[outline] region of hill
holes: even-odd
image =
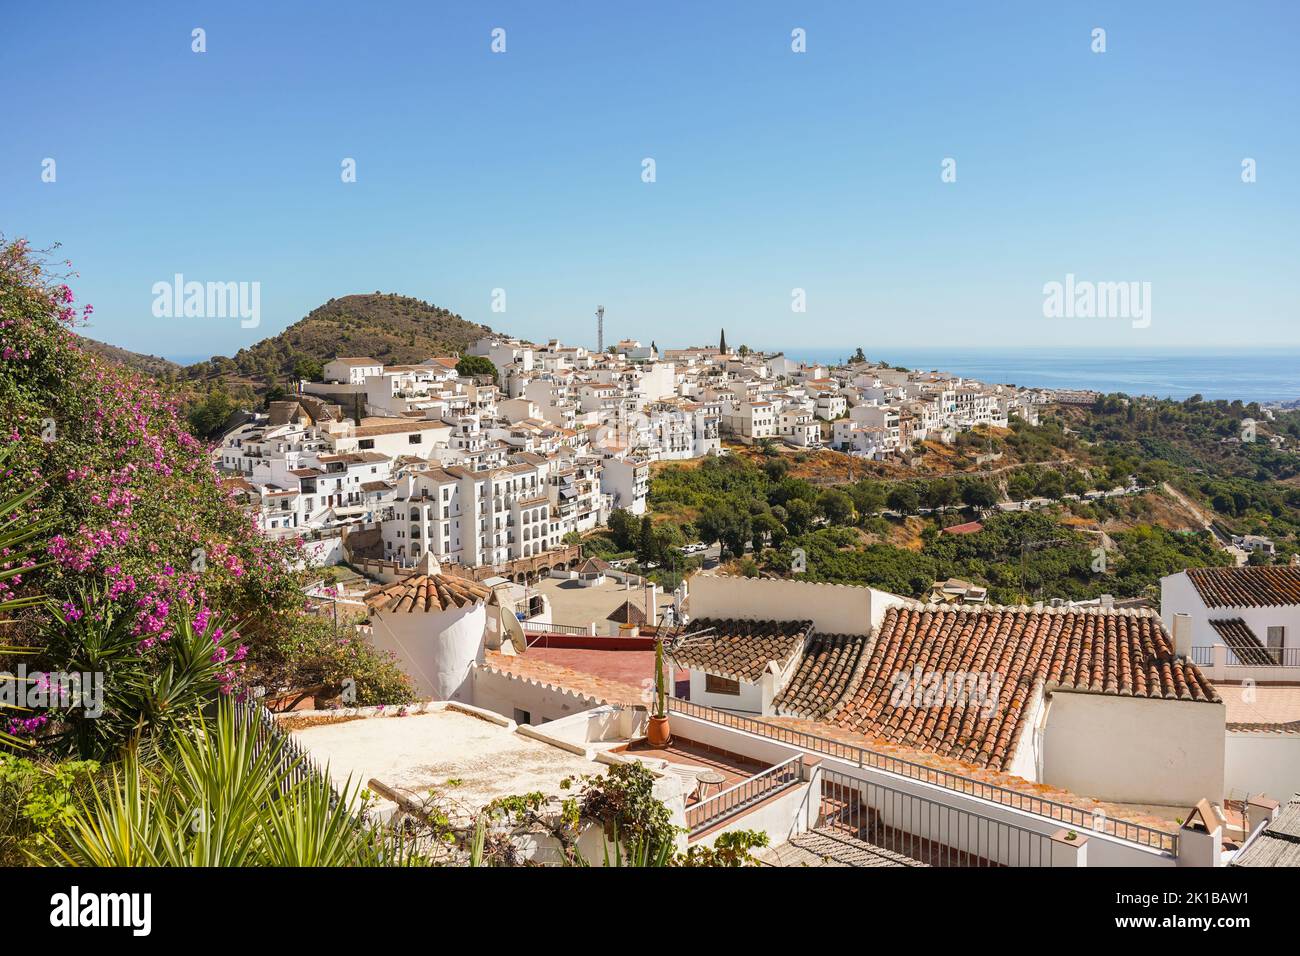
[[[306,373],[310,378],[319,373],[319,365],[338,356],[369,355],[386,364],[416,363],[432,356],[460,353],[481,336],[491,331],[489,327],[468,322],[453,312],[412,297],[377,292],[332,299],[280,333],[239,351],[233,358],[218,356],[184,369],[187,378],[206,381],[219,380],[229,387],[247,386],[260,393]]]
[[[80,343],[83,349],[97,356],[137,372],[142,372],[157,378],[166,380],[181,374],[182,366],[161,357],[134,352],[99,341],[81,336]]]

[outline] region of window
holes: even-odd
[[[1267,646],[1270,648],[1282,648],[1285,643],[1285,626],[1269,626],[1267,629]]]
[[[419,433],[416,433],[408,435],[408,443],[413,445],[418,444],[422,444],[423,435]]]
[[[705,674],[705,689],[707,693],[735,696],[739,695],[740,689],[738,681],[709,674]]]
[[[374,439],[360,439],[358,443],[358,448],[362,450],[374,449]]]

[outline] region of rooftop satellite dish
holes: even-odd
[[[527,649],[527,642],[525,634],[515,615],[503,608],[501,619],[503,623],[503,637],[508,637],[513,645],[517,654],[525,653]]]

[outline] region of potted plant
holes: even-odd
[[[671,740],[666,702],[667,698],[664,671],[664,647],[662,638],[657,636],[655,646],[655,696],[647,733],[647,742],[654,747],[666,746]]]

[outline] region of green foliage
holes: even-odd
[[[49,669],[102,677],[102,701],[95,701],[91,686],[81,688],[90,699],[77,706],[52,711],[56,722],[48,741],[66,752],[85,758],[104,759],[114,757],[124,749],[137,747],[143,739],[173,732],[179,722],[188,722],[194,713],[229,688],[233,635],[227,635],[218,621],[205,614],[197,627],[186,605],[178,605],[171,618],[170,636],[143,650],[133,628],[137,616],[119,611],[96,587],[83,593],[75,607],[49,606],[39,658]]]
[[[275,690],[311,689],[319,699],[337,697],[347,685],[355,692],[355,706],[410,703],[416,698],[409,680],[392,654],[379,651],[347,625],[337,626],[328,618],[305,614],[292,620],[282,629],[267,634],[250,653],[249,660],[261,683]]]
[[[50,847],[55,834],[75,820],[77,799],[83,797],[93,785],[100,766],[97,762],[76,760],[53,763],[42,763],[0,752],[0,866],[18,866],[28,863],[26,852],[31,849]]]
[[[162,749],[156,763],[145,764],[133,750],[114,767],[103,784],[78,801],[75,817],[64,825],[52,845],[32,847],[31,854],[40,863],[76,866],[363,866],[396,865],[414,861],[401,841],[359,823],[354,815],[360,804],[358,791],[347,786],[338,798],[326,780],[313,772],[295,780],[282,754],[283,738],[273,737],[259,746],[254,735],[238,731],[233,702],[223,701],[211,723],[194,718],[188,727],[172,727],[169,747]]]
[[[599,822],[605,827],[607,837],[617,834],[631,843],[645,841],[651,854],[662,851],[663,846],[671,848],[678,829],[671,824],[671,814],[667,807],[653,795],[655,775],[640,763],[613,764],[604,775],[584,777],[581,792],[580,809],[581,817]]]
[[[712,847],[694,844],[674,859],[673,865],[681,867],[726,867],[731,868],[760,865],[750,852],[753,848],[767,847],[770,841],[765,832],[748,830],[733,830],[718,835]]]
[[[466,376],[489,376],[494,383],[498,382],[498,370],[492,361],[484,356],[463,355],[457,362],[456,369],[459,375]]]

